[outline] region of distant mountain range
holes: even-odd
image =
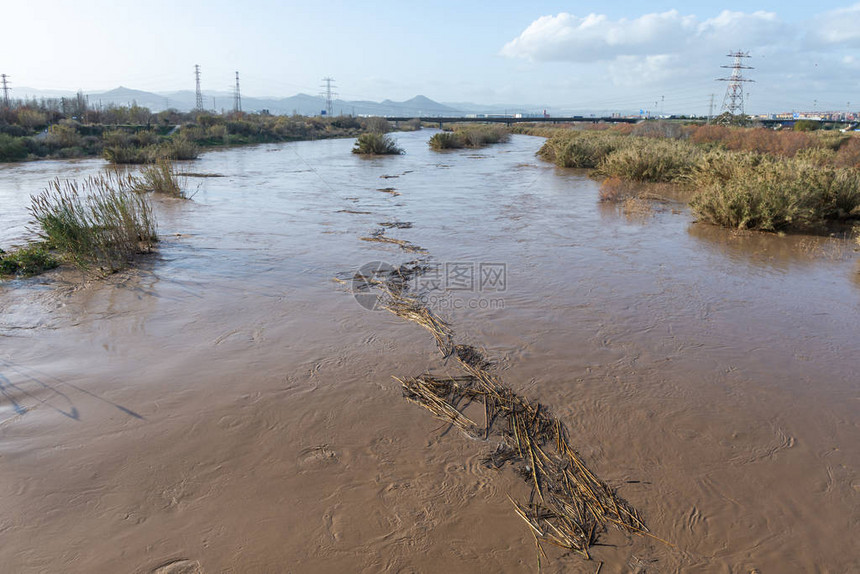
[[[334,115],[419,116],[458,116],[467,114],[526,113],[541,113],[543,108],[497,105],[483,105],[467,103],[442,104],[420,94],[406,101],[398,102],[387,99],[381,102],[334,100],[332,105]],[[86,94],[91,106],[126,105],[134,104],[148,108],[155,112],[171,108],[181,111],[189,111],[195,107],[196,95],[192,90],[158,93],[136,90],[121,86],[105,92]],[[266,110],[273,114],[319,115],[326,107],[324,98],[303,94],[298,94],[290,97],[272,98],[242,97],[242,109],[251,113]],[[74,97],[76,92],[53,90],[40,90],[21,87],[14,90],[13,97],[27,99]],[[233,95],[228,92],[204,92],[204,108],[219,111],[233,109]]]

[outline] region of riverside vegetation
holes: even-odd
[[[0,277],[28,277],[55,268],[66,261],[89,274],[110,274],[125,268],[134,263],[139,255],[151,252],[157,241],[157,225],[147,193],[152,192],[180,199],[191,199],[187,189],[187,179],[168,159],[161,159],[155,164],[147,166],[137,175],[109,172],[81,180],[53,180],[43,192],[31,199],[30,212],[37,227],[36,232],[38,239],[8,253],[0,250]]]
[[[466,126],[456,126],[453,130],[440,132],[430,138],[429,145],[432,149],[437,150],[471,148],[479,148],[491,144],[507,142],[511,136],[508,129],[502,126],[486,125],[468,125]]]
[[[109,273],[117,271],[129,265],[137,255],[150,252],[157,240],[156,225],[149,200],[135,189],[139,183],[134,176],[109,173],[90,177],[82,181],[56,179],[40,194],[33,197],[30,211],[39,228],[39,235],[44,244],[81,269]]]
[[[102,157],[114,164],[137,164],[156,163],[161,159],[183,160],[197,158],[200,149],[223,146],[334,138],[355,137],[364,132],[389,132],[388,122],[382,118],[326,117],[276,116],[265,113],[232,113],[223,115],[197,111],[186,113],[170,110],[154,113],[147,108],[138,106],[113,106],[99,110],[90,108],[82,95],[76,100],[62,100],[20,101],[8,109],[0,110],[0,163],[42,158]],[[417,128],[417,122],[410,122],[402,127],[408,130]]]
[[[366,155],[399,155],[403,153],[403,149],[399,147],[392,137],[387,134],[375,132],[369,132],[359,135],[353,148],[351,153]]]
[[[629,125],[599,129],[586,129],[517,127],[518,132],[549,137],[537,155],[562,167],[589,168],[594,176],[605,179],[610,188],[617,188],[617,181],[668,183],[681,185],[692,193],[691,208],[701,220],[732,228],[771,231],[797,230],[820,231],[835,222],[851,222],[860,218],[860,138],[837,132],[776,131],[762,128],[731,128],[711,125],[697,126],[654,122],[634,126]]]

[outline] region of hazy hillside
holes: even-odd
[[[362,100],[352,101],[338,99],[333,101],[333,114],[340,115],[425,116],[454,116],[481,113],[533,113],[543,111],[542,107],[509,105],[488,105],[469,103],[439,103],[421,94],[400,103],[387,99],[380,102]],[[171,108],[188,112],[196,106],[196,96],[194,90],[186,90],[158,93],[132,89],[121,86],[105,92],[90,92],[86,94],[92,106],[128,106],[134,104],[146,107],[156,112]],[[273,114],[319,115],[325,108],[325,100],[317,95],[300,94],[289,97],[243,97],[241,102],[243,111],[254,112],[266,110]],[[217,112],[228,111],[234,107],[233,94],[228,91],[203,91],[203,108]],[[75,97],[75,91],[43,90],[21,87],[13,91],[13,97],[26,98],[48,98]]]

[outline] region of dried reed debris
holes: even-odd
[[[528,502],[512,502],[516,513],[529,525],[539,545],[544,542],[578,553],[589,559],[589,549],[596,543],[601,532],[611,524],[631,533],[646,534],[648,530],[637,512],[610,487],[589,470],[577,452],[570,446],[567,429],[540,404],[529,401],[502,384],[480,365],[487,363],[474,349],[457,347],[454,352],[460,363],[470,374],[459,377],[437,377],[426,373],[414,378],[397,379],[402,385],[404,398],[424,407],[440,419],[459,428],[469,436],[485,439],[493,436],[500,440],[496,450],[484,458],[484,465],[499,469],[510,464],[532,488]],[[481,425],[465,415],[463,410],[475,401],[484,405],[484,420]],[[460,355],[464,350],[468,353],[465,359]]]
[[[404,251],[416,253],[426,253],[425,249],[410,242],[405,240],[393,238],[385,236],[385,229],[379,228],[369,236],[361,237],[361,241],[385,243],[397,245]]]

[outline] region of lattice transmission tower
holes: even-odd
[[[196,99],[195,110],[204,110],[203,98],[200,81],[200,66],[195,64],[196,95]]]
[[[237,70],[235,74],[234,103],[233,110],[236,114],[237,113],[242,111],[240,90],[239,77],[239,73]]]
[[[337,93],[332,90],[337,86],[332,85],[335,79],[330,77],[326,77],[322,79],[323,83],[321,86],[323,88],[323,92],[319,95],[324,98],[326,102],[326,116],[333,116],[333,98],[337,97]]]
[[[0,74],[0,79],[2,79],[3,104],[3,108],[9,108],[10,104],[9,93],[10,88],[8,84],[8,78],[7,74]]]
[[[728,82],[727,89],[725,94],[721,111],[721,121],[726,122],[730,121],[732,118],[745,115],[744,106],[744,83],[755,82],[753,80],[743,77],[743,71],[755,68],[744,64],[744,59],[750,58],[749,52],[736,51],[728,53],[727,57],[733,58],[733,64],[720,67],[733,70],[728,78],[718,78],[718,81]]]

